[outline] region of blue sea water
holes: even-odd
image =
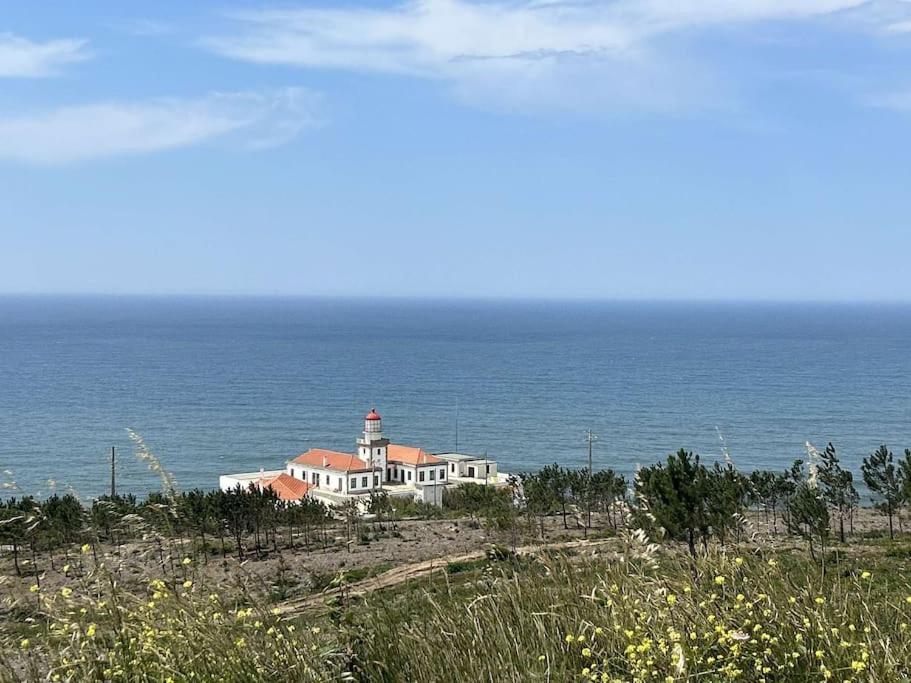
[[[25,493],[45,494],[54,487],[88,497],[107,490],[109,447],[117,446],[120,489],[143,494],[160,483],[133,455],[126,427],[139,431],[182,488],[217,486],[218,474],[275,467],[311,446],[351,450],[367,409],[377,406],[389,437],[433,451],[453,450],[490,455],[507,471],[528,470],[555,461],[572,467],[586,463],[585,429],[596,431],[595,464],[628,472],[684,446],[711,460],[721,456],[721,433],[735,462],[740,468],[782,468],[803,454],[806,440],[821,446],[831,439],[852,467],[884,441],[897,453],[911,445],[911,305],[881,305],[505,302],[285,299],[8,297],[0,299],[0,470]]]

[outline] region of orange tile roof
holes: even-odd
[[[295,478],[286,473],[282,473],[274,477],[268,477],[263,479],[259,482],[261,487],[271,488],[280,499],[286,501],[300,501],[306,494],[310,487],[306,482]]]
[[[342,453],[323,449],[311,449],[293,459],[293,463],[345,472],[356,471],[370,471],[370,466],[355,455]]]
[[[422,448],[393,444],[389,444],[387,448],[387,460],[391,462],[397,462],[409,465],[417,465],[432,464],[442,462],[441,459],[427,453]]]

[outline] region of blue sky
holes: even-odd
[[[0,293],[154,293],[597,298],[911,300],[911,3],[906,0],[548,0],[256,3],[163,2],[147,4],[89,1],[74,3],[4,3],[0,12]]]

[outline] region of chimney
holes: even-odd
[[[323,466],[325,469],[328,465],[328,458],[326,454],[324,452],[323,457]]]

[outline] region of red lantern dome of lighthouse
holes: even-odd
[[[377,413],[375,409],[371,409],[371,411],[365,416],[365,420],[370,421],[377,421],[381,420],[381,416]]]

